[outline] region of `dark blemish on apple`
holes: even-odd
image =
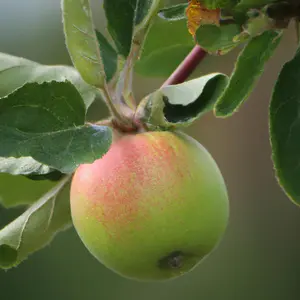
[[[184,256],[183,252],[179,251],[175,251],[160,259],[158,262],[159,268],[164,269],[178,269],[182,267],[183,263]]]

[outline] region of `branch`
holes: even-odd
[[[164,83],[162,86],[164,86],[176,84],[184,82],[192,73],[196,68],[199,63],[203,60],[207,53],[198,45],[196,45],[191,51],[177,68],[171,75]]]

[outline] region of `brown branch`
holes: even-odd
[[[206,55],[206,52],[198,45],[196,45],[191,51],[177,68],[171,75],[164,83],[162,86],[164,86],[176,84],[184,82],[192,73],[196,68],[199,63],[203,60]]]

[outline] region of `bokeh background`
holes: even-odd
[[[277,184],[271,161],[271,152],[268,135],[268,105],[273,85],[282,65],[295,51],[296,37],[291,27],[275,55],[267,66],[264,74],[250,98],[234,116],[228,119],[216,119],[211,113],[205,116],[189,129],[188,133],[197,139],[209,150],[216,160],[225,178],[230,196],[231,210],[230,224],[220,245],[199,267],[187,275],[176,280],[160,283],[144,283],[131,281],[115,274],[98,263],[87,251],[73,229],[60,233],[49,246],[33,255],[18,267],[8,271],[0,271],[0,299],[7,300],[63,299],[68,300],[96,299],[113,300],[165,300],[169,299],[176,300],[240,300],[300,300],[300,209],[290,202]],[[0,51],[34,60],[44,64],[71,64],[64,43],[60,11],[60,0],[0,0]],[[26,179],[0,174],[0,197],[4,199],[11,197],[21,199],[25,197],[38,197],[47,183],[33,184]],[[198,76],[215,70],[229,74],[233,67],[237,52],[233,52],[224,57],[208,57],[198,68],[193,76]],[[158,87],[166,78],[148,78],[136,76],[136,92],[139,98]],[[0,227],[20,213],[21,209],[7,210],[0,206]],[[105,26],[100,0],[93,1],[98,26]],[[108,112],[99,100],[94,106],[101,116]]]

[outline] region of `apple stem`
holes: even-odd
[[[204,59],[207,53],[198,45],[196,45],[181,63],[175,70],[167,80],[163,83],[162,87],[169,85],[172,85],[184,82],[193,72],[196,68],[199,63]]]

